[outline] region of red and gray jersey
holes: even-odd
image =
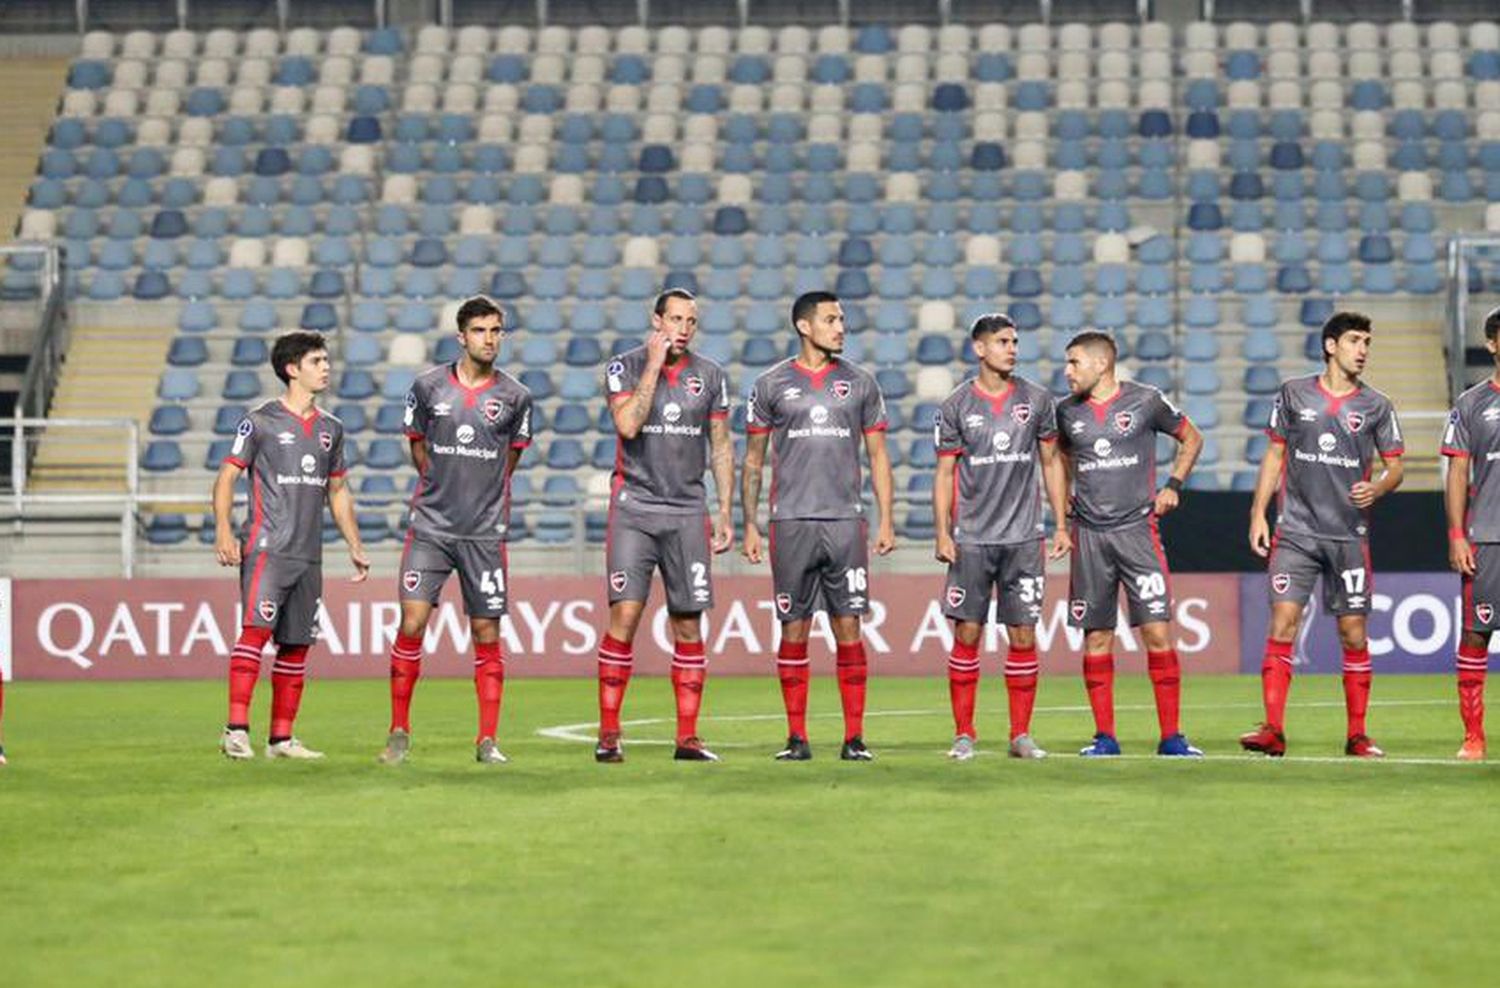
[[[617,438],[617,459],[613,482],[614,502],[657,513],[701,514],[705,507],[704,474],[708,464],[711,419],[726,419],[729,413],[729,388],[727,375],[717,363],[698,355],[685,354],[677,362],[661,367],[648,416],[634,439]],[[611,403],[634,392],[649,358],[643,346],[616,356],[606,367],[605,380],[606,396]]]
[[[938,455],[956,457],[952,534],[955,541],[968,544],[1012,544],[1036,540],[1044,532],[1039,444],[1056,441],[1056,411],[1052,395],[1035,383],[1016,376],[1001,394],[992,395],[980,390],[977,380],[964,382],[940,406],[934,427],[934,440]]]
[[[1394,408],[1387,396],[1365,385],[1340,398],[1329,393],[1316,375],[1292,379],[1283,384],[1272,407],[1266,433],[1273,442],[1286,446],[1278,506],[1278,529],[1338,540],[1362,539],[1368,535],[1368,513],[1354,506],[1351,496],[1352,485],[1369,477],[1376,458],[1401,455],[1404,444]]]
[[[770,368],[755,381],[747,411],[747,431],[753,434],[769,434],[773,470],[769,501],[771,520],[864,518],[860,450],[866,433],[885,430],[887,423],[884,399],[873,376],[862,368],[837,358],[818,371],[810,371],[790,358]]]
[[[1468,462],[1450,464],[1450,469],[1465,469],[1469,471],[1470,482],[1466,529],[1469,537],[1473,542],[1490,543],[1500,542],[1500,474],[1496,465],[1500,460],[1500,389],[1489,379],[1460,394],[1450,414],[1442,439],[1441,451],[1443,455]]]
[[[505,536],[509,518],[510,486],[506,473],[510,449],[523,449],[531,443],[531,391],[497,368],[487,383],[468,388],[459,381],[455,363],[430,368],[416,379],[407,397],[405,424],[407,438],[424,440],[429,464],[419,483],[411,503],[411,528],[419,534],[446,539],[498,540]]]
[[[1113,398],[1099,402],[1085,396],[1071,396],[1058,403],[1057,422],[1059,440],[1071,461],[1073,480],[1071,515],[1076,522],[1094,529],[1111,529],[1150,517],[1156,492],[1156,434],[1164,433],[1180,439],[1188,425],[1188,418],[1156,388],[1124,380]]]
[[[295,414],[279,398],[267,401],[248,412],[240,422],[226,462],[249,472],[250,508],[242,534],[245,553],[261,552],[303,560],[320,561],[322,557],[322,520],[329,479],[345,474],[344,429],[339,419],[315,408],[306,418]]]

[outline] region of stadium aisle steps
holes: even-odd
[[[47,133],[56,116],[59,93],[64,92],[70,59],[49,58],[43,59],[9,58],[0,61],[0,92],[5,96],[0,102],[0,133],[5,137],[0,143],[0,243],[11,243],[31,184],[36,175],[37,148],[45,145]]]
[[[1370,381],[1391,398],[1399,412],[1418,410],[1444,411],[1448,406],[1444,330],[1440,321],[1398,320],[1394,318],[1378,322]],[[1403,490],[1441,489],[1438,451],[1442,419],[1425,418],[1409,418],[1403,422],[1407,470]]]
[[[115,327],[83,325],[75,327],[49,416],[56,418],[134,418],[145,436],[160,375],[175,328],[169,323],[158,326],[131,326]],[[59,431],[49,433],[40,444],[32,474],[32,490],[95,488],[102,490],[124,490],[126,457],[123,438],[118,430],[109,432]]]

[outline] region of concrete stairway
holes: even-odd
[[[0,143],[0,244],[12,241],[48,130],[55,116],[59,98],[64,89],[69,60],[65,58],[30,58],[8,57],[0,60],[0,129],[5,138]]]

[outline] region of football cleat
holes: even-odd
[[[1092,743],[1079,751],[1079,755],[1085,757],[1115,757],[1121,755],[1121,748],[1115,736],[1100,732],[1095,735]]]
[[[616,732],[607,732],[600,735],[594,754],[596,762],[609,764],[622,763],[624,759],[620,734]]]
[[[716,762],[720,761],[719,757],[706,747],[701,739],[696,737],[689,737],[676,746],[674,754],[674,760],[681,761],[708,762]]]
[[[876,756],[868,749],[859,735],[844,742],[841,748],[840,755],[841,760],[848,761],[873,761]]]
[[[483,764],[504,764],[508,762],[508,758],[501,752],[493,738],[483,738],[476,744],[475,757],[476,761]]]
[[[961,735],[956,736],[947,756],[950,759],[956,761],[965,761],[972,760],[975,756],[975,739],[968,735]]]
[[[1174,757],[1203,758],[1203,751],[1193,746],[1183,734],[1177,733],[1160,741],[1157,751],[1158,757]]]
[[[0,745],[0,766],[3,766],[7,764],[6,758],[5,757],[3,745]]]
[[[1008,750],[1008,757],[1022,759],[1041,759],[1047,757],[1047,752],[1039,746],[1029,734],[1022,734],[1011,740]]]
[[[1466,737],[1456,756],[1459,760],[1468,761],[1483,761],[1486,757],[1486,741],[1484,737]],[[3,752],[0,752],[0,764],[3,764]]]
[[[389,765],[401,764],[406,760],[410,749],[411,740],[410,735],[407,731],[400,729],[394,729],[389,734],[387,744],[377,759],[379,763]]]
[[[234,760],[254,759],[255,755],[247,730],[225,728],[221,736],[220,747],[221,752],[227,757]]]
[[[1345,752],[1346,756],[1365,758],[1382,758],[1386,755],[1383,750],[1377,746],[1369,736],[1364,734],[1357,734],[1349,737],[1346,742]]]
[[[1269,724],[1262,724],[1256,729],[1240,736],[1239,742],[1244,750],[1262,753],[1270,757],[1281,757],[1285,755],[1287,743],[1283,732],[1274,728]]]
[[[812,759],[812,753],[808,740],[796,735],[790,735],[784,748],[774,755],[774,759],[780,761],[808,761]]]
[[[266,758],[273,759],[316,760],[324,758],[324,753],[307,748],[298,738],[292,737],[266,746]]]

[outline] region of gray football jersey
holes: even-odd
[[[808,519],[838,519],[864,517],[860,452],[865,433],[884,430],[887,424],[884,399],[873,376],[858,366],[837,358],[815,373],[790,358],[765,371],[754,383],[747,411],[747,431],[755,434],[770,433],[772,476],[769,502],[771,520]]]
[[[1373,464],[1378,457],[1400,455],[1404,447],[1394,407],[1385,395],[1364,384],[1347,396],[1335,397],[1324,389],[1317,375],[1284,381],[1273,404],[1266,432],[1272,441],[1286,446],[1278,509],[1278,528],[1324,538],[1346,540],[1368,536],[1368,513],[1352,505],[1350,490],[1355,483],[1368,478]]]
[[[1467,469],[1470,483],[1466,528],[1471,541],[1485,543],[1500,542],[1500,475],[1495,464],[1500,460],[1500,390],[1489,379],[1461,393],[1451,412],[1442,438],[1441,453],[1454,459],[1449,469]]]
[[[1158,389],[1130,381],[1121,381],[1117,393],[1107,401],[1095,401],[1085,396],[1070,396],[1060,401],[1056,410],[1059,441],[1071,460],[1073,480],[1071,515],[1078,523],[1097,529],[1109,529],[1150,517],[1156,492],[1156,433],[1164,433],[1180,439],[1188,420]]]
[[[952,533],[956,542],[972,544],[1012,544],[1038,539],[1044,532],[1039,443],[1056,441],[1056,416],[1054,400],[1046,390],[1031,381],[1016,376],[1002,394],[992,395],[980,390],[977,381],[965,381],[940,406],[934,427],[934,439],[938,455],[957,457]]]
[[[250,411],[240,422],[231,449],[225,461],[249,472],[250,504],[242,534],[245,552],[264,552],[301,560],[320,561],[322,557],[322,520],[329,479],[345,474],[343,424],[335,417],[315,408],[307,418],[296,415],[279,398],[266,401]]]
[[[411,527],[420,534],[447,539],[495,540],[505,537],[509,519],[510,485],[505,473],[510,450],[526,448],[531,442],[531,395],[528,389],[498,367],[487,384],[471,388],[459,382],[455,363],[430,368],[415,380],[406,400],[406,430],[408,438],[425,440],[429,464],[419,481],[411,506]]]
[[[728,377],[720,366],[708,358],[688,353],[674,364],[664,365],[658,377],[650,413],[634,439],[617,438],[617,460],[612,492],[615,502],[658,513],[700,514],[705,506],[704,474],[708,465],[710,420],[727,418],[729,411]],[[605,393],[610,402],[633,393],[649,358],[643,345],[619,355],[606,366]]]

